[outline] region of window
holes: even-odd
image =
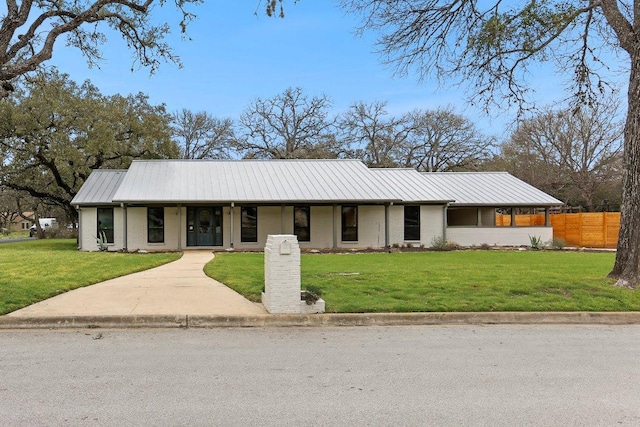
[[[241,242],[257,242],[257,207],[241,207]]]
[[[342,241],[358,241],[358,210],[357,206],[342,206]]]
[[[97,208],[97,234],[98,238],[102,237],[103,233],[107,243],[114,243],[114,212],[113,208]]]
[[[299,241],[308,242],[310,241],[310,206],[294,206],[294,233],[297,237]]]
[[[30,226],[30,223],[27,221],[23,221],[21,224],[22,231],[23,230],[29,230]]]
[[[149,207],[147,214],[148,238],[148,243],[164,243],[164,207]]]
[[[412,241],[410,240],[419,241],[420,239],[420,206],[404,206],[404,240],[407,241]]]

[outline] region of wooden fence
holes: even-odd
[[[573,213],[551,214],[550,217],[554,238],[561,239],[569,246],[601,248],[616,248],[620,224],[620,212],[603,212],[601,213]],[[545,214],[522,214],[515,217],[516,226],[541,226],[545,224]],[[496,215],[496,226],[510,226],[511,220],[510,215]]]

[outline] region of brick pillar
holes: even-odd
[[[279,314],[285,313],[296,314],[301,312],[301,301],[300,294],[301,290],[300,277],[300,250],[296,235],[282,235],[268,235],[264,252],[265,274],[265,291],[262,295],[262,301],[268,313]]]

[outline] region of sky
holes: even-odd
[[[463,89],[431,80],[420,82],[416,75],[395,76],[393,67],[383,64],[375,46],[375,34],[355,35],[358,17],[345,14],[334,1],[303,0],[296,4],[287,1],[284,19],[266,17],[259,0],[209,0],[192,9],[199,17],[188,28],[189,40],[183,40],[178,33],[178,15],[171,7],[171,2],[153,12],[158,19],[165,18],[173,23],[174,32],[169,39],[175,54],[181,58],[183,68],[164,62],[155,74],[150,75],[148,69],[139,68],[132,71],[132,53],[118,36],[112,36],[103,48],[104,61],[96,68],[90,69],[78,51],[58,42],[50,65],[54,65],[78,82],[88,79],[106,95],[145,92],[154,104],[165,104],[169,113],[185,109],[208,112],[216,117],[238,119],[253,100],[271,98],[283,92],[289,87],[300,87],[308,97],[325,95],[331,99],[334,113],[340,114],[357,102],[387,101],[387,112],[393,115],[400,115],[415,109],[425,110],[448,107],[472,120],[485,135],[501,137],[516,115],[514,111],[497,110],[490,114],[468,104]],[[558,100],[558,80],[551,78],[542,68],[540,74],[531,76],[531,85],[537,90],[538,103],[551,104]]]

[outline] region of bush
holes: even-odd
[[[554,237],[551,243],[551,246],[555,249],[563,249],[566,245],[565,239]]]
[[[456,243],[447,241],[443,236],[437,236],[432,239],[431,244],[431,249],[438,251],[451,251],[459,249],[461,247]]]
[[[53,238],[60,239],[77,238],[78,236],[78,229],[69,229],[61,227],[59,228],[48,228],[45,232],[45,238]]]

